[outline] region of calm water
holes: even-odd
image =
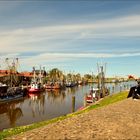
[[[25,125],[40,121],[47,120],[63,115],[67,114],[72,112],[72,96],[75,96],[75,110],[76,110],[83,106],[84,102],[84,95],[89,92],[90,87],[91,85],[86,85],[84,86],[80,86],[72,88],[66,88],[65,90],[47,91],[38,95],[30,96],[31,97],[26,97],[23,99],[8,103],[0,104],[0,130],[17,126]],[[124,83],[114,84],[106,84],[107,87],[109,87],[111,94],[118,92],[121,90],[124,90],[128,89],[136,84],[135,82],[122,82]],[[98,85],[94,84],[93,85],[95,87]]]

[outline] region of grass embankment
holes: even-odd
[[[104,98],[96,104],[89,106],[84,109],[71,114],[67,114],[67,115],[56,118],[50,120],[37,123],[32,124],[30,125],[17,127],[9,129],[4,130],[1,132],[0,133],[0,139],[1,139],[17,134],[30,130],[36,128],[47,125],[48,124],[53,123],[58,121],[63,120],[70,117],[86,112],[90,111],[90,110],[105,106],[116,102],[120,101],[124,99],[126,99],[126,98],[128,94],[128,92],[126,91],[122,91],[124,92],[119,92],[121,93],[111,95]]]

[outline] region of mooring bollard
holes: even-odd
[[[72,96],[72,112],[76,111],[75,110],[75,96]]]

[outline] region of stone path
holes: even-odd
[[[140,100],[134,100],[131,98],[124,100],[99,109],[92,110],[89,112],[75,116],[71,118],[65,119],[66,120],[55,122],[57,123],[50,124],[46,126],[32,130],[18,135],[8,138],[6,139],[25,140],[35,140],[52,139],[50,140],[57,139],[84,139],[82,140],[91,139],[98,139],[96,140],[103,139],[118,139],[131,139],[133,140],[140,139]]]

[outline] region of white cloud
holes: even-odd
[[[140,55],[139,51],[138,53],[121,53],[117,54],[113,53],[44,53],[32,56],[28,56],[20,57],[20,55],[18,54],[7,54],[5,57],[4,54],[1,58],[2,65],[0,66],[5,68],[7,66],[5,60],[5,58],[10,58],[9,61],[12,65],[12,59],[18,57],[19,59],[19,63],[22,68],[22,70],[25,69],[25,70],[29,68],[31,69],[34,66],[39,67],[39,65],[43,66],[47,66],[47,68],[60,67],[58,68],[69,67],[72,65],[66,62],[70,61],[74,61],[75,59],[88,58],[92,59],[93,58],[100,58],[98,59],[109,58],[126,57],[136,56],[140,56]]]
[[[35,65],[40,65],[38,64],[44,65],[47,63],[53,63],[50,65],[52,65],[56,62],[55,66],[56,65],[58,65],[57,62],[64,62],[68,60],[74,59],[85,58],[104,58],[121,57],[136,56],[140,56],[140,53],[121,53],[117,54],[107,53],[72,53],[48,53],[53,51],[56,52],[61,49],[63,49],[62,50],[68,46],[71,46],[71,49],[76,49],[70,44],[73,42],[78,39],[94,38],[98,38],[127,37],[140,36],[140,15],[136,15],[138,16],[132,16],[112,19],[95,22],[91,24],[80,24],[66,25],[52,26],[38,27],[21,29],[13,30],[1,31],[0,34],[0,45],[1,53],[4,54],[1,58],[4,59],[4,57],[12,58],[18,57],[20,58],[20,62],[22,65],[31,67]],[[32,56],[26,56],[26,57],[19,55],[24,52],[37,52],[40,54]],[[57,43],[57,39],[65,39],[62,41],[58,41]],[[85,51],[88,52],[88,50]],[[41,44],[43,43],[44,45]]]
[[[117,57],[121,57],[136,56],[140,56],[140,53],[121,53],[117,54],[113,53],[115,54],[109,53],[43,53],[45,54],[41,54],[37,56],[35,56],[37,60],[38,58],[45,59],[51,61],[55,60],[56,61],[58,59],[62,59],[63,61],[63,58],[70,58],[68,59],[75,58],[102,58],[100,57],[104,58]]]
[[[138,56],[140,56],[140,53],[124,53],[120,54],[122,53],[117,54],[101,53],[44,53],[42,54],[30,57],[25,57],[21,59],[21,63],[23,64],[32,66],[41,64],[42,65],[46,64],[47,63],[55,63],[55,61],[57,65],[57,62],[64,62],[68,60],[71,60],[81,58],[107,58],[122,57]]]
[[[49,26],[37,27],[20,29],[3,31],[0,32],[0,47],[2,52],[9,52],[7,53],[16,52],[21,52],[38,51],[42,49],[43,49],[41,43],[47,44],[43,51],[48,51],[49,48],[52,47],[55,49],[59,48],[61,46],[65,47],[66,45],[67,44],[71,42],[67,40],[73,40],[80,39],[85,38],[83,39],[90,38],[108,38],[117,37],[140,36],[140,15],[135,15],[133,16],[132,16],[117,18],[105,20],[102,20],[88,24],[87,23],[83,24],[60,25],[53,26]],[[62,39],[65,41],[59,42],[57,45],[56,40]],[[39,47],[35,49],[34,50],[34,45],[36,45],[36,43]],[[28,48],[26,47],[29,46]]]

